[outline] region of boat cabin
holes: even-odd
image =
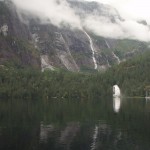
[[[121,96],[121,94],[120,89],[118,85],[114,85],[113,88],[113,96]]]
[[[145,95],[146,98],[150,98],[150,86],[146,86],[145,89],[146,94]]]

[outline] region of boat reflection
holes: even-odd
[[[113,97],[113,108],[115,113],[119,113],[121,105],[121,98],[119,97]]]

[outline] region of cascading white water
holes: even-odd
[[[96,125],[94,130],[93,141],[92,145],[91,146],[91,150],[95,150],[96,146],[96,142],[98,135],[98,126]]]
[[[117,59],[119,65],[121,63],[120,58],[113,52],[112,51],[113,56]]]
[[[91,49],[92,51],[92,57],[94,64],[94,69],[97,69],[98,67],[97,62],[95,56],[95,50],[93,44],[93,42],[89,34],[84,30],[82,31],[85,33],[89,40]]]
[[[120,63],[121,62],[119,57],[113,52],[112,51],[113,56],[117,59],[118,63],[119,65]],[[107,44],[108,49],[110,49],[110,47],[109,43],[105,40],[106,46]]]
[[[110,46],[106,40],[105,41],[105,42],[108,48],[110,49]]]

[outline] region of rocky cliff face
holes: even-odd
[[[3,1],[5,2],[0,2],[0,64],[10,65],[14,65],[20,67],[24,67],[28,66],[38,68],[40,67],[40,62],[39,58],[40,58],[38,53],[35,49],[31,42],[30,31],[28,30],[28,26],[24,24],[20,21],[16,11],[15,6],[10,3],[6,1],[7,2]]]
[[[14,5],[10,2],[5,1],[0,3],[0,64],[12,63],[19,66],[30,66],[43,69],[44,70],[47,68],[53,70],[56,68],[61,68],[76,72],[79,71],[92,70],[96,70],[103,71],[115,64],[119,64],[120,62],[132,57],[137,54],[149,49],[146,43],[137,41],[129,40],[124,40],[108,39],[101,37],[97,36],[85,29],[72,29],[69,27],[59,28],[51,24],[41,24],[38,19],[28,19],[28,23],[21,22],[19,18],[25,17],[29,17],[26,15],[18,16]],[[82,18],[88,13],[103,15],[109,15],[109,10],[112,9],[107,6],[99,5],[96,3],[90,3],[88,2],[84,3],[72,1],[69,1],[71,6],[75,10],[79,10],[75,12]],[[121,19],[118,14],[114,9],[114,15],[110,16],[113,22],[117,18]]]

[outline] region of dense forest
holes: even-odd
[[[114,82],[115,80],[117,84],[119,84],[122,90],[122,92],[124,95],[125,96],[134,96],[132,97],[141,96],[145,96],[145,90],[148,89],[149,91],[150,79],[150,69],[149,71],[150,63],[150,52],[146,52],[146,53],[140,55],[136,57],[135,58],[120,64],[119,66],[116,66],[109,70],[106,74],[107,79],[105,80],[109,80],[109,77],[112,76],[113,76]]]
[[[12,68],[13,67],[0,66],[0,98],[16,98],[31,99],[44,98],[48,99],[53,98],[77,98],[90,99],[97,98],[103,96],[110,96],[112,93],[112,87],[115,83],[119,85],[124,96],[128,97],[131,96],[145,96],[145,87],[148,87],[150,84],[150,69],[149,71],[150,63],[150,52],[146,52],[146,53],[128,61],[115,66],[108,70],[104,73],[75,73],[64,70],[60,70],[52,71],[47,70],[43,72],[39,71],[40,70],[26,68],[22,69]]]
[[[29,98],[80,98],[92,98],[92,96],[100,96],[100,95],[105,93],[108,88],[104,87],[105,84],[101,82],[103,81],[100,75],[95,75],[87,74],[89,75],[82,74],[63,71],[48,71],[48,70],[43,73],[40,72],[40,71],[28,69],[17,70],[15,69],[9,70],[5,69],[1,69],[0,78],[0,85],[1,83],[0,92],[0,96],[2,97]]]

